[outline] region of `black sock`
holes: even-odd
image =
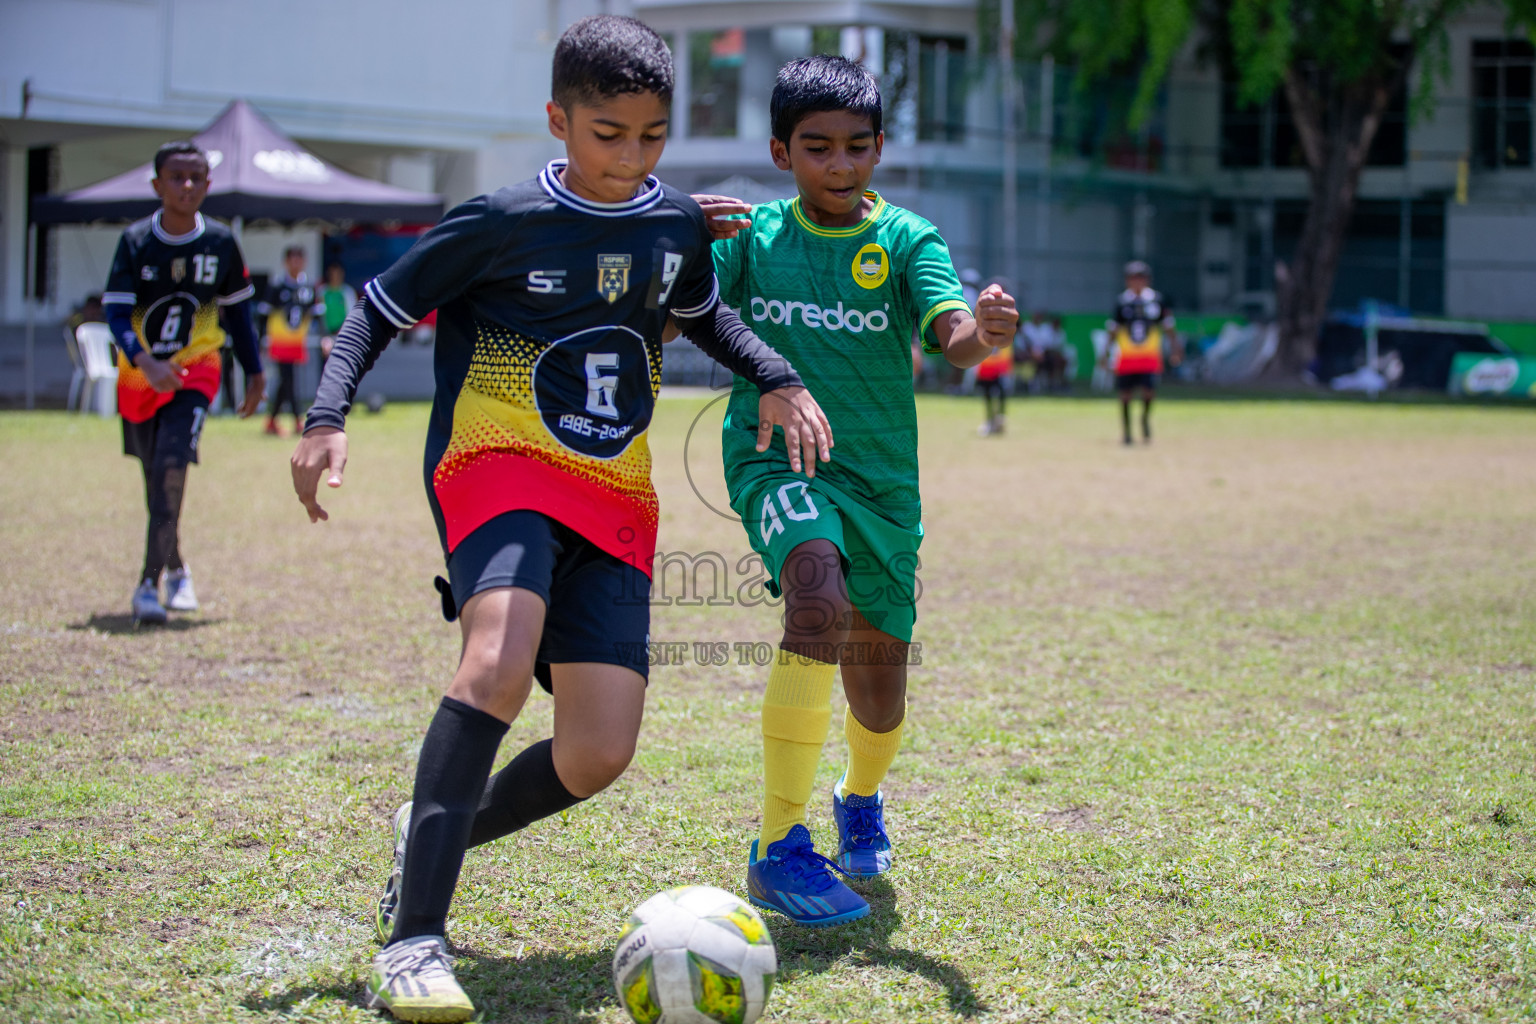
[[[1142,420],[1142,431],[1144,437],[1150,437],[1150,412],[1152,405],[1152,400],[1149,398],[1143,401]]]
[[[179,549],[179,518],[185,485],[187,465],[156,461],[145,467],[146,494],[148,513],[145,561],[141,578],[158,584],[162,568],[179,569],[182,565]]]
[[[429,727],[419,755],[400,898],[390,943],[424,935],[445,935],[447,915],[468,844],[469,833],[500,742],[509,726],[495,717],[451,698],[444,697]]]
[[[1122,400],[1122,421],[1124,438],[1128,441],[1132,438],[1130,401],[1126,400]]]
[[[485,788],[469,835],[468,846],[475,847],[517,831],[540,819],[551,816],[586,799],[571,794],[557,776],[552,755],[552,740],[546,739],[530,745],[493,777]]]

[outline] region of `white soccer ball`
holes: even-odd
[[[687,886],[667,890],[648,899],[634,911],[620,938],[612,968],[617,997],[636,1024],[751,1024],[761,1016],[777,974],[776,948],[762,919],[752,907],[727,891],[710,886]]]

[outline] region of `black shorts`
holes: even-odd
[[[1131,373],[1129,374],[1117,374],[1115,378],[1115,386],[1118,391],[1129,391],[1139,387],[1154,391],[1158,383],[1159,375],[1155,373]]]
[[[159,457],[173,464],[192,464],[198,462],[198,443],[209,405],[209,397],[194,389],[184,389],[177,392],[170,401],[146,421],[137,424],[122,419],[124,454],[136,457],[148,465]]]
[[[448,582],[438,581],[445,617],[452,621],[466,602],[477,593],[497,587],[518,587],[538,593],[546,602],[545,622],[534,674],[546,691],[551,690],[549,664],[587,662],[620,665],[648,678],[649,604],[650,580],[643,572],[597,547],[581,535],[541,513],[525,510],[502,513],[464,537],[448,558]]]

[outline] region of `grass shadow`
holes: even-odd
[[[888,967],[921,976],[944,990],[950,1011],[969,1019],[990,1009],[978,996],[967,976],[955,965],[909,949],[891,947],[890,937],[902,925],[894,888],[882,877],[855,883],[856,891],[867,900],[872,911],[868,917],[836,928],[818,929],[795,926],[777,916],[768,916],[778,952],[780,984],[801,973],[821,973],[847,958],[861,965]]]
[[[128,635],[149,634],[157,631],[170,632],[185,632],[223,623],[223,618],[194,617],[190,618],[172,618],[160,625],[136,625],[129,614],[94,613],[84,621],[69,624],[67,628],[76,631],[92,631],[116,635]]]
[[[241,999],[240,1005],[251,1012],[286,1017],[293,1016],[296,1010],[302,1012],[312,1003],[319,1001],[335,1001],[361,1004],[362,990],[360,985],[333,984],[328,986],[304,985],[265,994],[252,993]]]
[[[458,975],[468,995],[475,1003],[485,1024],[510,1024],[532,1020],[546,1024],[586,1024],[597,1019],[597,1012],[615,1001],[611,980],[612,950],[563,952],[546,951],[529,953],[521,957],[482,954],[471,948],[456,950]]]

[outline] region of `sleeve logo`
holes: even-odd
[[[597,290],[610,304],[614,303],[627,292],[629,285],[629,273],[633,262],[631,254],[607,255],[600,254],[597,258],[598,274]]]
[[[889,275],[889,257],[885,250],[877,243],[869,243],[859,250],[852,263],[852,275],[855,282],[863,288],[872,290],[884,284]]]

